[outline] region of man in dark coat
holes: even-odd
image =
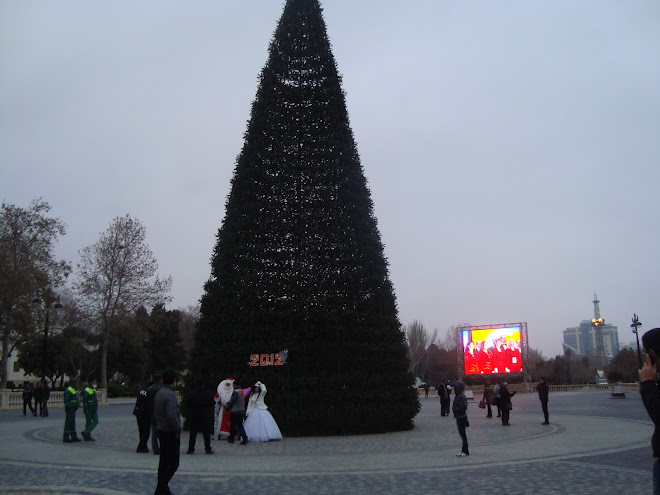
[[[243,422],[245,415],[245,397],[244,390],[234,381],[234,389],[230,401],[225,407],[226,410],[230,411],[231,416],[229,443],[234,443],[234,438],[238,433],[242,439],[240,443],[243,445],[247,444],[248,439],[243,426]]]
[[[499,391],[500,397],[500,406],[502,417],[502,425],[506,426],[510,426],[509,419],[510,412],[512,408],[511,398],[517,393],[515,392],[509,392],[507,382],[501,382]]]
[[[197,433],[201,432],[204,440],[205,450],[206,454],[213,454],[210,442],[210,432],[213,422],[213,415],[215,403],[214,398],[212,393],[208,391],[203,383],[198,382],[193,390],[186,397],[185,404],[190,428],[189,443],[187,454],[194,454]]]
[[[169,482],[179,467],[179,462],[181,426],[181,418],[179,412],[179,405],[174,391],[176,380],[176,375],[173,371],[169,370],[162,375],[162,385],[155,396],[153,404],[154,416],[156,421],[160,447],[160,456],[158,470],[158,483],[154,495],[173,495],[169,488]]]
[[[25,386],[22,394],[23,404],[23,415],[26,416],[26,407],[28,407],[31,412],[33,416],[36,416],[36,410],[37,409],[33,408],[32,401],[34,394],[33,385],[30,383]]]
[[[548,404],[549,388],[544,378],[545,377],[539,377],[538,382],[537,389],[540,401],[542,405],[542,410],[544,415],[545,421],[541,424],[545,425],[549,425]]]
[[[646,410],[655,427],[651,440],[651,444],[653,453],[653,466],[652,470],[653,478],[653,494],[660,493],[660,431],[657,429],[660,424],[660,387],[658,381],[658,364],[660,361],[660,328],[655,328],[645,333],[642,338],[644,351],[646,352],[644,366],[639,370],[640,390],[643,403]]]
[[[159,455],[160,452],[156,420],[154,413],[154,400],[157,393],[160,389],[164,387],[162,373],[158,372],[154,374],[154,382],[147,390],[147,396],[148,400],[147,403],[149,410],[149,414],[151,422],[151,426],[152,450],[155,455]]]

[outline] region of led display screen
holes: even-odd
[[[478,327],[462,328],[461,333],[461,341],[464,354],[464,374],[471,375],[500,373],[517,373],[522,372],[521,329],[520,325],[511,325],[499,327]]]

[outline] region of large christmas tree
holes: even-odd
[[[224,219],[212,257],[212,272],[201,301],[201,316],[190,366],[191,376],[219,380],[230,376],[248,386],[258,379],[267,384],[269,408],[285,435],[326,435],[392,431],[409,429],[419,408],[391,284],[371,200],[350,126],[341,84],[318,0],[288,0],[272,40],[245,136],[244,147],[238,157]]]

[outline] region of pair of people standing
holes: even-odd
[[[75,378],[70,381],[68,386],[64,393],[65,421],[63,436],[63,443],[69,443],[82,441],[77,435],[75,423],[75,415],[79,406],[78,389],[78,379]],[[98,424],[98,401],[96,391],[96,380],[92,379],[82,393],[82,399],[84,414],[85,412],[86,425],[82,434],[84,441],[96,441],[91,436],[91,432]]]

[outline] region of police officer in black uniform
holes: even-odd
[[[151,421],[148,395],[147,390],[154,383],[151,381],[145,386],[141,387],[138,393],[133,413],[136,417],[139,433],[139,443],[136,452],[139,453],[149,453],[148,443],[151,427]]]

